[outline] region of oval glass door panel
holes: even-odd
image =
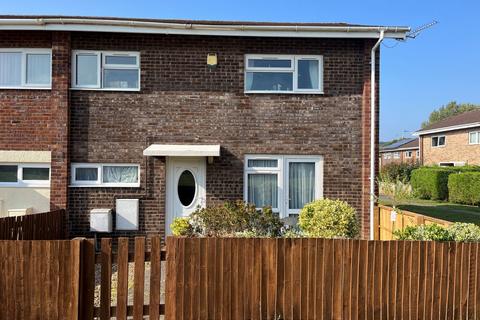
[[[191,205],[195,198],[196,192],[196,183],[195,178],[191,171],[187,170],[184,170],[179,177],[177,190],[180,203],[185,207]]]

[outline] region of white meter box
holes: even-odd
[[[90,212],[90,231],[95,232],[112,232],[112,220],[111,209],[92,209]]]
[[[116,199],[116,230],[138,230],[139,226],[139,199]]]

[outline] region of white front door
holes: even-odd
[[[170,225],[176,217],[185,217],[194,211],[199,207],[205,207],[206,203],[205,179],[206,173],[206,168],[205,157],[192,158],[178,157],[167,157],[166,188],[166,231],[167,235],[171,234]]]

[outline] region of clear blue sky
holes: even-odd
[[[419,128],[421,122],[426,119],[432,110],[453,100],[460,102],[480,103],[480,36],[477,28],[480,9],[480,0],[459,0],[455,1],[435,0],[372,1],[368,0],[328,0],[293,1],[275,0],[243,0],[239,1],[215,0],[192,1],[178,0],[171,1],[117,0],[62,0],[0,1],[0,14],[49,14],[133,17],[229,20],[283,21],[300,22],[345,22],[366,24],[405,25],[415,27],[433,20],[438,20],[439,24],[420,35],[417,39],[395,45],[396,41],[389,41],[385,44],[395,48],[382,47],[381,88],[381,141],[397,138]]]

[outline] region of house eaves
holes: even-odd
[[[0,16],[0,30],[32,30],[65,31],[102,32],[137,33],[170,34],[195,35],[235,36],[275,37],[344,38],[378,38],[379,32],[383,30],[385,38],[404,39],[411,28],[396,26],[374,26],[352,25],[339,23],[335,24],[321,23],[272,23],[264,22],[260,23],[248,22],[208,21],[178,20],[129,19],[117,18],[75,17],[52,16]]]

